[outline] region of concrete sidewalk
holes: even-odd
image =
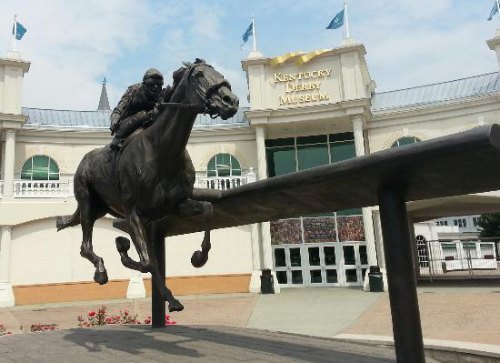
[[[178,297],[186,307],[183,312],[169,314],[181,327],[207,326],[215,332],[231,327],[239,330],[233,332],[235,336],[245,335],[245,329],[253,329],[300,334],[306,336],[364,340],[389,341],[392,336],[391,318],[387,293],[367,293],[358,288],[291,288],[282,290],[281,294],[271,295],[237,294],[193,296]],[[458,346],[470,343],[489,344],[493,351],[500,346],[500,315],[497,310],[500,305],[500,286],[487,287],[426,287],[418,289],[418,293],[424,338],[452,341]],[[0,309],[0,323],[13,332],[28,331],[32,323],[58,323],[60,340],[66,334],[88,334],[85,329],[76,328],[78,315],[87,315],[89,311],[97,311],[100,306],[105,305],[109,314],[115,314],[125,309],[142,320],[150,315],[150,299],[138,299],[27,306]],[[29,334],[19,336],[20,341],[33,338]],[[71,333],[64,333],[64,329],[71,329]],[[292,342],[294,338],[287,337],[287,342]],[[383,356],[389,353],[385,351],[379,353]]]

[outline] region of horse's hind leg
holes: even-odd
[[[203,240],[201,246],[201,250],[198,250],[193,253],[191,260],[192,265],[197,268],[204,266],[208,259],[208,253],[211,249],[210,234],[213,212],[213,207],[210,202],[188,199],[181,204],[180,203],[179,210],[181,215],[189,216],[198,214],[202,215],[203,224],[205,231]]]
[[[140,263],[148,267],[148,270],[152,275],[153,282],[159,290],[163,299],[169,303],[169,311],[182,311],[184,307],[177,299],[175,299],[172,293],[165,285],[164,274],[160,273],[156,257],[153,252],[153,241],[160,243],[164,243],[163,238],[158,237],[152,223],[148,231],[146,229],[140,218],[134,210],[131,214],[129,217],[130,234],[135,245],[141,261]]]
[[[90,261],[95,267],[94,281],[102,285],[108,282],[108,278],[103,259],[94,253],[93,250],[92,239],[93,227],[96,220],[102,217],[106,214],[105,210],[97,205],[97,203],[92,203],[91,198],[86,198],[86,200],[79,201],[83,239],[81,247],[80,255]]]

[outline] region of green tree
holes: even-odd
[[[500,213],[485,213],[480,216],[477,223],[480,230],[480,237],[497,237],[500,241]]]

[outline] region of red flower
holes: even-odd
[[[94,311],[92,311],[88,313],[89,318],[90,317],[94,317],[96,314],[96,312]]]

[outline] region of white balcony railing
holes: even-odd
[[[73,179],[68,179],[64,180],[53,180],[49,181],[39,180],[14,180],[13,196],[17,198],[65,198],[73,196]]]
[[[197,178],[195,186],[199,188],[215,189],[222,190],[231,189],[242,185],[247,184],[247,178],[243,176],[238,176],[236,177],[225,177],[203,178]]]
[[[69,178],[62,180],[52,180],[48,181],[42,180],[27,180],[15,179],[13,182],[13,189],[12,193],[14,198],[66,198],[74,196],[73,185],[73,178]],[[237,187],[256,181],[256,175],[251,167],[249,171],[245,176],[226,177],[206,178],[196,178],[195,187],[213,189],[224,190]],[[5,181],[0,179],[0,197],[5,197]]]

